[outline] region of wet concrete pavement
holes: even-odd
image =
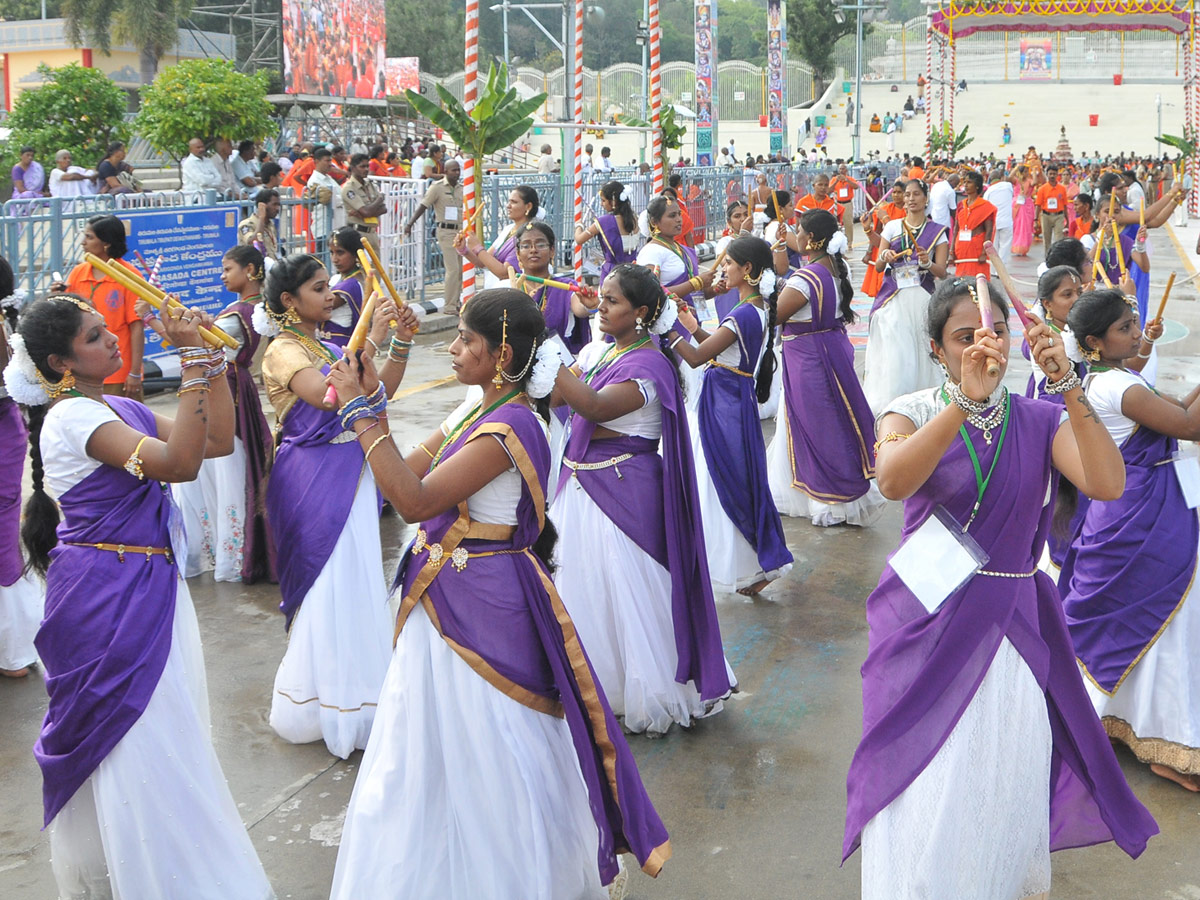
[[[859,896],[858,857],[839,867],[845,800],[845,774],[860,733],[859,667],[867,651],[863,604],[897,538],[901,507],[893,503],[875,527],[816,529],[803,520],[785,520],[786,535],[797,561],[792,571],[755,600],[725,595],[717,599],[725,648],[742,686],[721,714],[659,740],[629,739],[648,789],[671,833],[674,856],[656,881],[634,872],[629,897],[704,900],[732,898],[810,898],[850,900]],[[208,575],[190,581],[204,641],[216,748],[242,815],[279,897],[315,900],[328,896],[341,826],[361,755],[336,761],[320,743],[297,747],[280,741],[267,726],[269,692],[286,643],[274,585],[215,584]],[[1055,900],[1200,899],[1200,798],[1155,777],[1123,750],[1118,753],[1133,789],[1156,816],[1162,831],[1139,861],[1131,861],[1111,845],[1053,855]],[[30,752],[45,709],[45,689],[37,676],[0,685],[0,765],[5,777],[0,800],[0,899],[37,900],[56,897],[46,836],[40,832],[40,777]],[[451,332],[422,335],[413,366],[391,414],[405,447],[428,435],[462,395],[458,385],[432,386],[449,372],[443,350]],[[1160,386],[1174,394],[1198,382],[1195,293],[1191,285],[1176,294],[1167,316],[1180,325],[1175,342],[1163,347]],[[1153,247],[1164,268],[1155,272],[1153,297],[1159,296],[1167,267],[1189,274],[1169,235],[1156,232]],[[410,529],[390,514],[383,519],[385,564],[390,572]],[[1008,384],[1020,390],[1028,374],[1027,364],[1014,353]],[[1017,277],[1032,282],[1034,260],[1014,265]],[[1178,235],[1189,249],[1197,236],[1191,229]],[[168,412],[174,397],[152,401]]]

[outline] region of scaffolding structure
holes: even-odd
[[[190,14],[179,22],[180,29],[189,31],[210,56],[224,57],[224,53],[204,36],[204,32],[227,33],[234,41],[236,52],[235,66],[241,72],[253,72],[265,69],[282,77],[282,5],[280,0],[197,0],[192,7]]]

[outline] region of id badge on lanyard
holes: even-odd
[[[922,525],[914,531],[889,560],[889,565],[918,599],[928,612],[933,613],[987,564],[989,556],[943,506],[939,505]]]
[[[902,290],[908,288],[920,286],[920,271],[918,266],[911,264],[904,264],[893,268],[897,288]]]

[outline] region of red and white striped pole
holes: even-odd
[[[575,0],[574,9],[573,48],[574,70],[573,118],[574,154],[574,223],[576,228],[582,227],[583,207],[582,178],[583,143],[583,32],[584,4],[583,0]],[[583,262],[582,248],[573,242],[573,267],[576,280],[581,279]]]
[[[933,36],[932,13],[928,13],[927,17],[925,75],[924,103],[925,119],[925,151],[929,150],[932,134],[932,90],[933,68]]]
[[[650,51],[649,56],[653,167],[653,195],[659,195],[665,186],[662,156],[661,109],[661,33],[659,15],[659,0],[649,0],[649,31]]]
[[[476,104],[478,87],[479,0],[466,0],[464,60],[464,93],[463,102],[468,114]],[[469,159],[464,161],[463,184],[464,212],[465,220],[473,230],[477,228],[477,191],[481,193],[482,184],[476,185],[475,166],[478,161]],[[462,284],[460,306],[469,300],[475,289],[475,266],[465,255],[462,259]]]

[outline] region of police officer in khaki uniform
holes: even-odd
[[[460,183],[460,164],[451,158],[445,164],[445,176],[431,185],[411,218],[404,228],[404,236],[409,236],[414,225],[428,209],[433,210],[436,223],[435,236],[446,265],[444,313],[451,315],[458,315],[462,280],[462,267],[461,258],[454,247],[454,239],[462,225],[463,189]]]
[[[350,176],[341,189],[347,225],[364,234],[364,239],[369,240],[377,252],[381,252],[378,235],[379,227],[379,218],[386,210],[386,204],[378,188],[368,181],[369,169],[369,157],[364,153],[358,153],[351,156]]]

